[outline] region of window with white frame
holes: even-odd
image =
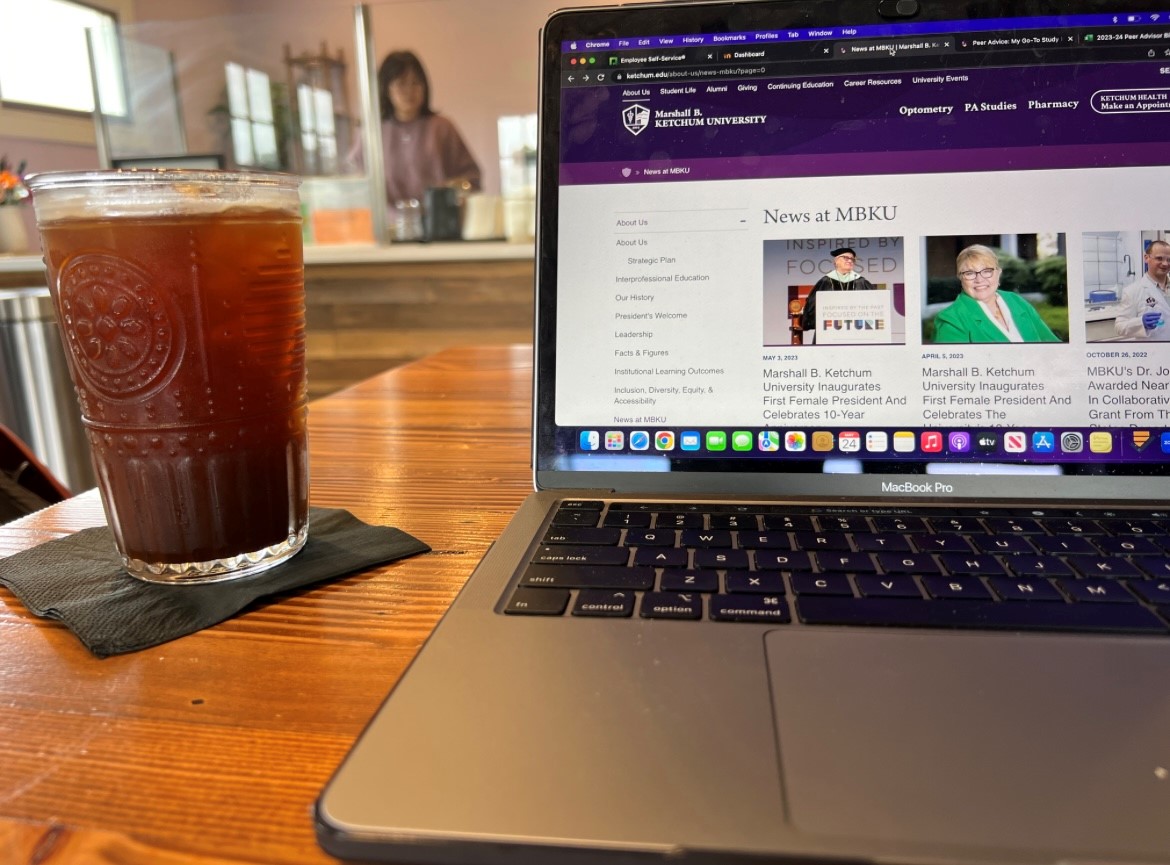
[[[298,114],[305,173],[320,174],[332,174],[338,171],[338,149],[334,113],[333,95],[327,90],[301,83],[297,88]]]
[[[0,0],[0,14],[7,23],[20,29],[6,35],[0,55],[0,101],[24,106],[90,113],[94,110],[95,76],[102,113],[123,118],[127,113],[127,101],[123,73],[124,68],[116,18],[109,12],[69,0]],[[93,51],[93,76],[91,70],[87,31]]]
[[[260,71],[229,62],[226,66],[227,91],[234,159],[238,165],[277,169],[281,167],[274,119],[271,84],[268,75]]]

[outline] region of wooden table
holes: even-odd
[[[367,522],[395,525],[432,545],[434,552],[272,600],[208,630],[144,651],[97,661],[62,625],[32,616],[10,593],[0,587],[0,863],[178,865],[318,863],[336,861],[319,851],[313,834],[312,805],[319,790],[524,496],[531,492],[529,453],[531,358],[528,346],[453,349],[385,373],[311,404],[311,504],[346,508]],[[0,557],[104,520],[95,490],[0,528]]]

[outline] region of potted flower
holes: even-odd
[[[14,168],[5,155],[0,157],[0,253],[23,253],[29,250],[28,234],[20,204],[30,195],[24,181],[26,162],[22,162]]]

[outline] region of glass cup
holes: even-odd
[[[81,409],[106,515],[125,569],[130,575],[149,582],[202,583],[238,578],[270,568],[298,553],[307,539],[308,472],[303,261],[298,179],[287,175],[160,169],[45,173],[29,178],[49,284]]]

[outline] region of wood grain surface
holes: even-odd
[[[223,624],[152,649],[98,661],[61,625],[32,616],[6,589],[0,594],[0,864],[236,865],[332,862],[315,844],[311,809],[317,793],[518,505],[532,488],[529,460],[531,349],[517,346],[452,349],[385,373],[313,403],[309,414],[313,505],[347,508],[364,521],[397,526],[432,545],[434,552],[263,602]],[[104,520],[96,492],[92,491],[0,528],[0,557]]]

